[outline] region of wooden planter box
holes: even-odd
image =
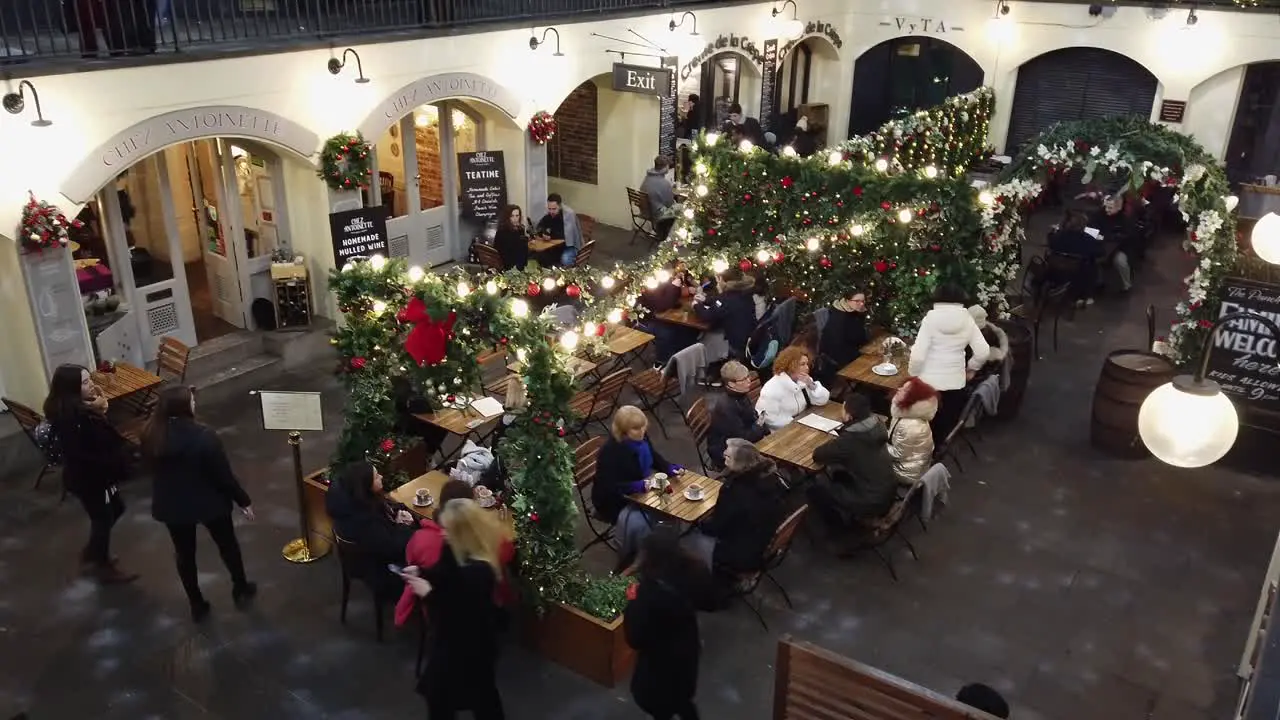
[[[541,618],[530,610],[522,614],[521,633],[525,644],[549,659],[605,687],[614,687],[629,675],[635,660],[634,652],[625,640],[622,615],[611,622],[605,622],[567,605],[558,604],[550,607]]]

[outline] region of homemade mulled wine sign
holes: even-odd
[[[507,186],[503,151],[480,151],[480,152],[457,153],[462,200],[462,214],[464,218],[473,218],[477,220],[496,220],[500,211],[507,202]]]
[[[1264,324],[1248,318],[1232,321],[1218,330],[1210,355],[1208,377],[1220,385],[1224,393],[1246,404],[1248,408],[1280,414],[1280,369],[1277,365],[1277,340]],[[1241,311],[1259,314],[1280,324],[1280,286],[1235,278],[1227,278],[1220,291],[1221,305],[1218,317]]]
[[[362,208],[330,214],[330,226],[335,268],[341,268],[347,263],[357,258],[388,254],[387,210],[386,206]]]

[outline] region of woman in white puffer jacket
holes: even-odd
[[[966,308],[966,292],[952,284],[944,283],[936,288],[933,296],[934,306],[922,320],[911,350],[908,371],[940,392],[939,408],[931,424],[935,446],[939,446],[958,421],[967,400],[966,386],[968,381],[987,361],[990,349],[977,324]],[[965,353],[967,348],[972,350],[972,356],[966,366]]]
[[[761,422],[772,431],[780,430],[811,406],[825,405],[830,399],[829,391],[819,382],[810,376],[810,357],[802,347],[790,346],[780,352],[773,364],[774,376],[763,385],[755,407]]]

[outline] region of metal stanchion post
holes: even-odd
[[[282,551],[283,557],[290,562],[302,564],[311,562],[322,558],[328,552],[313,553],[309,540],[310,536],[310,531],[305,502],[303,474],[301,459],[301,433],[297,431],[291,431],[288,437],[288,442],[291,447],[301,535],[285,545]]]

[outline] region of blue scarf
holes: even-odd
[[[651,473],[653,469],[653,454],[650,446],[647,440],[636,441],[630,440],[625,440],[624,444],[632,450],[636,455],[639,462],[642,477],[648,477]]]

